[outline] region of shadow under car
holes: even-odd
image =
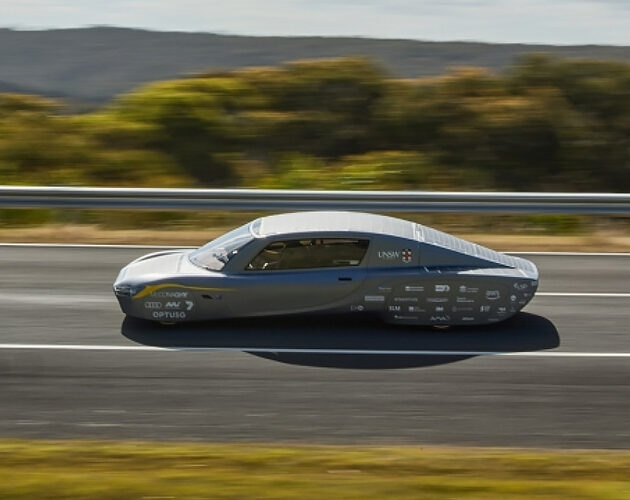
[[[369,316],[334,315],[302,315],[222,320],[166,325],[128,317],[122,322],[121,333],[127,338],[142,345],[184,349],[238,350],[271,360],[298,365],[343,368],[368,368],[375,369],[420,367],[446,364],[488,353],[534,351],[555,348],[560,344],[558,332],[552,322],[541,316],[522,312],[503,322],[482,326],[454,327],[439,329],[428,327],[389,325]]]

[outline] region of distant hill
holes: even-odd
[[[26,86],[13,83],[8,83],[4,81],[0,81],[0,93],[34,94],[38,94],[43,95],[54,98],[63,99],[71,99],[75,96],[70,96],[64,93],[59,92],[54,90],[48,90],[42,91],[38,88],[34,88]],[[0,69],[0,73],[2,72]]]
[[[0,93],[32,93],[31,89],[29,89],[13,84],[0,81]]]
[[[438,75],[455,66],[478,66],[500,70],[512,64],[519,55],[535,52],[553,53],[563,57],[604,59],[630,61],[630,47],[604,46],[562,46],[457,42],[434,42],[353,38],[293,37],[251,37],[202,33],[156,32],[125,28],[96,27],[81,29],[38,31],[17,31],[0,28],[0,89],[22,89],[48,96],[65,96],[78,101],[104,102],[143,83],[195,73],[264,65],[274,65],[297,59],[303,59],[363,55],[373,58],[395,77],[413,77]]]

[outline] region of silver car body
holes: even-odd
[[[538,286],[538,271],[534,264],[527,260],[497,252],[417,223],[375,214],[333,211],[288,213],[259,218],[195,250],[172,250],[153,253],[135,260],[122,269],[113,287],[123,312],[130,316],[163,322],[176,322],[300,313],[370,313],[379,315],[387,322],[420,325],[475,325],[495,323],[513,316],[531,300]]]

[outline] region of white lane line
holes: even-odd
[[[4,305],[8,307],[20,305],[82,310],[92,308],[99,308],[105,305],[113,306],[116,302],[116,298],[113,294],[91,295],[66,294],[62,295],[49,295],[45,292],[19,293],[6,293],[0,292],[0,306]],[[623,299],[630,299],[630,293],[590,293],[568,292],[537,292],[532,300],[540,299],[539,301],[546,297],[559,298],[581,298],[604,299],[608,298]]]
[[[521,255],[528,256],[526,255],[539,256],[582,256],[605,257],[630,257],[630,253],[618,252],[582,252],[560,251],[555,252],[547,251],[507,251],[502,253],[504,253],[517,256]]]
[[[624,293],[592,292],[537,292],[534,297],[540,296],[555,297],[579,297],[602,298],[630,298],[630,293]]]
[[[196,246],[156,245],[111,244],[92,244],[70,243],[0,243],[0,247],[25,247],[58,248],[83,248],[142,249],[154,250],[171,249],[188,249],[197,248]],[[630,257],[630,253],[616,252],[565,252],[561,251],[557,252],[545,251],[506,251],[505,253],[512,255],[526,255],[555,256],[582,256],[605,257]]]
[[[65,306],[71,307],[82,304],[102,304],[116,302],[113,295],[51,295],[47,292],[34,291],[29,293],[6,293],[0,292],[0,302],[5,303],[18,303],[36,305]]]
[[[199,248],[192,246],[155,245],[143,245],[121,244],[91,244],[69,243],[0,243],[0,247],[22,247],[45,248],[88,248],[119,249],[146,249],[150,250],[175,249],[188,249]]]
[[[466,351],[444,350],[379,350],[357,349],[323,349],[301,348],[251,347],[161,347],[138,345],[89,345],[67,344],[0,344],[0,350],[58,350],[81,351],[121,351],[144,352],[235,352],[268,353],[317,354],[375,355],[414,355],[437,356],[501,356],[524,357],[575,358],[630,358],[630,352],[581,352],[559,351],[524,351],[516,352],[494,351]]]
[[[51,295],[46,291],[34,291],[26,293],[18,292],[12,293],[0,292],[0,304],[16,304],[37,305],[53,307],[74,308],[94,306],[98,306],[104,304],[116,304],[116,299],[113,294],[92,294],[88,295],[68,294],[61,294]],[[537,292],[533,299],[545,297],[588,298],[600,299],[607,298],[630,299],[630,293],[602,293],[596,292],[592,293],[586,292]]]
[[[8,293],[0,292],[0,301],[4,302],[51,305],[70,305],[80,303],[95,303],[93,304],[115,302],[115,298],[113,294],[97,294],[86,295],[70,294],[63,294],[49,295],[49,291],[34,291],[26,293]],[[630,293],[606,292],[537,292],[534,297],[576,297],[599,298],[630,298]]]

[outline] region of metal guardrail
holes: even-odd
[[[267,210],[271,211],[336,209],[397,212],[456,212],[529,213],[613,214],[630,214],[630,194],[587,193],[443,192],[419,191],[319,191],[295,190],[205,189],[100,188],[86,187],[0,186],[0,206],[24,208],[84,208],[186,210]]]

